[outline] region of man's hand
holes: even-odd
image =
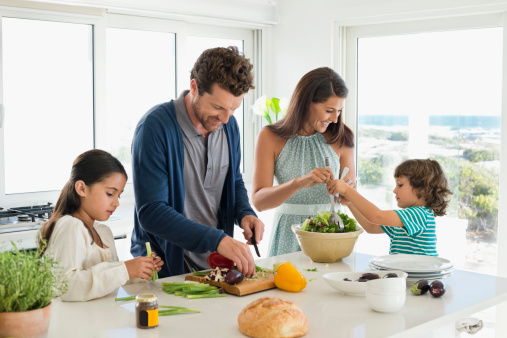
[[[217,248],[217,252],[223,256],[232,260],[236,265],[239,271],[242,272],[245,277],[251,277],[255,272],[255,263],[249,247],[245,244],[238,241],[229,236],[222,239]]]
[[[262,221],[256,217],[252,215],[247,215],[242,218],[240,227],[243,228],[243,233],[244,237],[247,241],[247,244],[252,244],[251,238],[252,238],[252,229],[254,229],[256,236],[255,241],[258,245],[263,238],[264,229],[264,225]]]

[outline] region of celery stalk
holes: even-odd
[[[151,258],[152,251],[151,250],[151,246],[150,242],[146,242],[147,256]],[[152,281],[156,281],[154,280],[158,279],[158,273],[156,269],[155,269],[153,273],[152,280]]]
[[[130,297],[115,298],[115,300],[116,302],[121,301],[135,300],[136,298],[136,296],[128,296]]]

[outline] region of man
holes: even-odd
[[[131,252],[135,256],[146,255],[145,243],[150,241],[153,251],[162,256],[166,263],[159,273],[160,278],[210,268],[205,261],[210,252],[216,251],[235,262],[239,270],[247,277],[255,273],[255,265],[249,246],[233,239],[234,224],[240,224],[247,243],[251,243],[254,228],[257,242],[263,239],[264,225],[256,216],[250,205],[239,168],[241,156],[239,127],[232,113],[241,105],[243,97],[253,86],[252,64],[235,47],[207,49],[197,60],[191,72],[190,90],[182,93],[177,99],[155,106],[142,117],[135,131],[132,147],[133,177],[136,203]]]

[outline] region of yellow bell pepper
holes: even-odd
[[[282,264],[278,267],[277,271],[274,277],[274,282],[277,287],[286,291],[294,292],[298,292],[302,290],[306,287],[307,283],[306,279],[291,262],[287,262]]]

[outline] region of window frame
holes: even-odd
[[[341,66],[345,81],[351,90],[347,99],[346,110],[343,121],[354,131],[357,143],[357,44],[358,38],[404,34],[409,34],[450,30],[496,27],[503,27],[503,47],[502,88],[507,82],[507,12],[489,14],[453,17],[449,18],[430,19],[401,22],[394,22],[353,26],[342,26],[337,21],[334,28],[336,41],[339,47],[334,59],[335,63]],[[499,207],[497,238],[498,252],[497,275],[507,277],[507,227],[503,225],[507,219],[507,211]],[[503,90],[502,99],[502,111],[501,134],[507,135],[507,92]],[[500,175],[499,190],[499,205],[504,205],[507,200],[507,180],[504,175]],[[501,139],[500,173],[507,164],[507,137]],[[357,147],[355,157],[357,164]]]
[[[244,126],[243,130],[244,140],[242,155],[244,159],[244,178],[247,185],[251,182],[256,129],[256,119],[249,107],[253,104],[254,99],[260,91],[261,75],[260,61],[255,57],[260,46],[255,37],[263,30],[244,26],[225,24],[221,26],[159,18],[101,12],[101,16],[87,14],[58,12],[30,9],[17,10],[19,9],[6,10],[0,7],[0,33],[1,31],[1,18],[8,17],[70,23],[90,24],[93,28],[93,61],[94,77],[93,81],[94,105],[93,111],[94,127],[94,148],[102,148],[105,144],[105,133],[107,132],[106,85],[106,28],[119,28],[174,33],[176,37],[176,90],[174,97],[189,87],[189,79],[183,68],[184,64],[177,61],[185,59],[185,38],[190,35],[230,39],[240,39],[244,41],[244,52],[250,58],[254,65],[256,89],[250,91],[244,98]],[[13,207],[21,205],[33,205],[56,201],[60,192],[56,191],[37,192],[6,195],[5,190],[4,145],[4,117],[8,112],[4,113],[0,110],[0,207]],[[122,195],[122,202],[130,204],[134,202],[133,188],[130,180],[125,187],[125,191]],[[3,108],[2,58],[1,49],[1,33],[0,35],[0,108]]]
[[[42,204],[51,201],[56,201],[60,191],[45,191],[25,193],[11,194],[6,195],[5,190],[5,169],[4,165],[5,161],[4,150],[5,143],[4,126],[5,116],[10,112],[4,111],[3,104],[3,83],[2,79],[3,71],[2,36],[2,21],[3,17],[39,20],[57,22],[81,24],[87,24],[92,25],[92,36],[95,41],[97,34],[95,27],[100,23],[100,18],[92,15],[55,13],[48,11],[32,11],[28,10],[24,11],[8,10],[0,9],[0,104],[2,108],[0,119],[0,200],[0,207],[13,207],[21,205],[29,205]],[[95,70],[96,55],[94,50],[93,52],[94,72]],[[93,83],[94,87],[93,90],[96,94],[96,80],[94,77]],[[95,115],[96,103],[94,103],[94,117]],[[35,163],[33,166],[42,165]],[[94,138],[94,147],[96,142]]]

